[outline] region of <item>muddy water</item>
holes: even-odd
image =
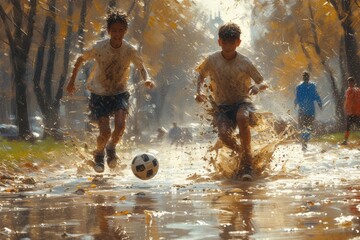
[[[206,152],[206,144],[195,144],[177,148],[166,144],[134,148],[122,155],[122,163],[117,170],[111,172],[107,170],[102,176],[97,176],[77,158],[69,156],[69,164],[59,165],[31,175],[37,182],[32,190],[19,193],[5,193],[5,186],[0,188],[0,239],[360,239],[360,150],[356,148],[350,149],[331,145],[311,143],[307,152],[303,152],[298,144],[290,143],[278,146],[271,162],[262,176],[258,176],[251,182],[243,182],[214,176],[208,163],[202,159]],[[160,168],[156,177],[147,181],[138,180],[131,172],[129,163],[134,155],[144,151],[155,153],[160,163]]]

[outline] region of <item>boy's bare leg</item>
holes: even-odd
[[[244,153],[243,164],[246,165],[251,166],[252,162],[251,153],[251,135],[249,123],[249,116],[247,111],[242,109],[239,109],[237,113],[237,123],[239,128],[239,132],[241,145],[244,151]]]
[[[116,111],[114,117],[114,123],[115,127],[114,130],[111,135],[111,138],[108,145],[109,148],[114,149],[124,133],[125,129],[127,113],[125,110],[121,110]]]
[[[233,132],[233,128],[225,121],[221,122],[219,122],[217,123],[218,133],[220,139],[226,146],[240,155],[241,151],[241,149],[232,133]]]
[[[101,153],[103,153],[106,145],[111,135],[110,121],[109,117],[100,117],[98,121],[99,132],[99,136],[97,138],[97,147],[96,152],[100,154]]]
[[[101,117],[98,119],[99,135],[97,138],[97,148],[95,152],[94,153],[94,163],[95,161],[94,169],[96,172],[101,173],[104,171],[104,149],[111,134],[111,131],[109,121],[109,117]]]
[[[127,112],[123,110],[119,110],[115,112],[114,117],[114,129],[111,135],[111,138],[109,142],[106,147],[107,161],[109,168],[115,168],[117,164],[118,157],[116,154],[116,150],[115,148],[116,146],[123,134],[125,129],[125,123]]]

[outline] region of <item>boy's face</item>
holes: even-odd
[[[123,38],[127,31],[127,29],[125,25],[121,23],[114,23],[109,26],[108,30],[109,36],[110,34],[111,44],[116,47],[120,45],[121,46]]]
[[[235,52],[237,47],[240,45],[241,41],[239,38],[234,40],[224,40],[220,38],[219,37],[218,42],[219,46],[221,47],[223,52],[227,53],[231,53]]]
[[[308,74],[303,74],[303,81],[307,83],[308,81],[309,83],[310,78]]]

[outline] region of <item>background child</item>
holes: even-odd
[[[197,69],[199,74],[198,79],[196,101],[201,102],[205,100],[205,95],[201,93],[201,86],[204,82],[206,77],[210,77],[212,96],[216,105],[214,120],[214,124],[217,128],[219,137],[225,145],[234,151],[243,156],[241,160],[241,169],[237,169],[238,173],[242,175],[243,180],[250,180],[252,172],[251,139],[249,120],[255,109],[250,98],[250,94],[256,94],[261,90],[267,89],[267,85],[263,83],[263,78],[248,58],[236,51],[241,42],[240,37],[241,32],[239,26],[234,23],[228,23],[220,27],[218,34],[218,43],[221,48],[221,51],[216,52],[207,57],[200,65]],[[233,133],[237,126],[239,128],[241,148],[232,133]],[[251,86],[251,79],[253,79],[257,85]]]
[[[341,144],[345,145],[348,143],[348,139],[350,134],[350,130],[352,125],[355,124],[358,126],[360,125],[360,90],[359,88],[355,86],[355,80],[353,77],[349,77],[348,80],[348,89],[346,90],[345,97],[344,107],[346,116],[346,129],[345,133],[344,140]]]
[[[125,129],[125,121],[128,113],[129,101],[129,93],[127,90],[127,85],[129,78],[129,67],[132,62],[140,72],[146,86],[150,88],[154,87],[154,82],[147,80],[148,76],[143,64],[143,62],[136,49],[123,39],[128,29],[128,22],[126,14],[117,10],[112,10],[107,17],[107,29],[110,39],[103,40],[97,43],[78,57],[75,63],[71,78],[67,86],[68,93],[73,94],[75,90],[74,83],[78,72],[83,62],[94,59],[96,64],[95,68],[96,70],[94,78],[89,79],[87,83],[87,88],[91,93],[89,104],[91,115],[97,120],[99,129],[99,135],[97,138],[97,146],[94,152],[94,159],[95,163],[94,170],[99,173],[104,171],[104,151],[106,147],[107,161],[109,168],[115,168],[118,158],[115,151],[116,146],[123,134]],[[111,133],[110,118],[113,114],[114,118],[114,129]]]
[[[294,103],[296,108],[297,105],[299,105],[298,112],[298,121],[299,129],[301,133],[300,136],[302,140],[302,144],[303,150],[307,150],[307,142],[309,141],[313,127],[313,123],[315,118],[315,107],[314,102],[316,101],[321,110],[322,108],[322,101],[317,91],[316,85],[312,82],[310,82],[310,77],[309,73],[305,71],[302,76],[303,76],[303,82],[298,85],[297,84]]]

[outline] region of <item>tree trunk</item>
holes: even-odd
[[[335,0],[329,0],[337,13],[339,19],[342,27],[344,31],[344,45],[346,54],[348,75],[354,77],[358,86],[360,85],[360,58],[358,54],[359,50],[357,41],[356,37],[356,33],[353,27],[354,22],[353,19],[352,5],[357,6],[357,4],[350,0],[343,0],[339,1]]]
[[[44,122],[45,130],[44,137],[57,135],[57,130],[59,127],[59,122],[56,116],[58,116],[57,109],[54,109],[52,95],[52,78],[54,66],[56,50],[56,45],[55,41],[56,33],[56,24],[54,19],[55,11],[55,0],[49,0],[48,5],[49,5],[50,15],[46,17],[45,23],[42,36],[42,41],[38,49],[35,71],[33,79],[34,85],[34,89],[37,100],[44,118]],[[44,76],[43,80],[44,90],[42,89],[40,84],[41,80],[44,57],[45,51],[45,47],[48,37],[50,37],[50,45],[48,53],[48,61],[46,70]]]
[[[334,76],[333,72],[329,66],[326,61],[326,57],[323,56],[321,48],[319,43],[317,34],[315,21],[311,4],[311,1],[309,1],[309,8],[310,18],[311,30],[314,41],[314,45],[315,51],[319,58],[327,74],[327,77],[330,83],[332,90],[332,94],[334,99],[335,105],[335,113],[336,119],[338,123],[342,123],[344,119],[343,107],[342,102],[338,88],[336,84],[336,80]]]
[[[19,1],[12,0],[13,8],[14,6],[13,20],[15,28],[14,37],[12,34],[9,27],[6,14],[2,7],[0,5],[0,15],[5,27],[5,32],[9,42],[10,48],[10,52],[13,70],[15,84],[16,106],[16,113],[17,117],[16,120],[19,130],[19,137],[26,140],[32,139],[32,135],[30,129],[27,110],[27,104],[26,81],[25,76],[29,50],[32,40],[34,25],[34,19],[36,12],[37,0],[29,0],[30,9],[27,15],[25,15]],[[23,27],[23,18],[26,17],[27,26]]]

